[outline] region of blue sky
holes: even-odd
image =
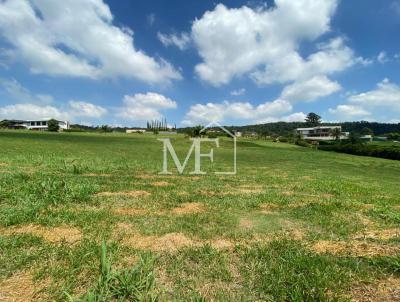
[[[199,1],[63,0],[2,0],[0,4],[0,118],[50,118],[67,119],[75,123],[141,126],[151,119],[166,117],[169,122],[181,126],[203,124],[213,121],[238,125],[279,121],[299,121],[310,111],[318,112],[325,121],[365,120],[400,123],[400,0],[377,1],[373,0],[341,1],[337,0],[213,1]]]

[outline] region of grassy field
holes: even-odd
[[[162,144],[151,135],[42,133],[3,131],[0,135],[0,301],[352,301],[400,301],[400,162],[396,161],[319,151],[287,144],[262,141],[237,141],[238,171],[236,176],[174,174],[170,176],[157,175],[162,166]],[[232,159],[232,142],[225,138],[215,153],[215,162],[204,159],[205,170],[228,169]],[[173,142],[182,161],[191,144],[185,137],[176,137]]]

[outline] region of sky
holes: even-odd
[[[32,119],[55,118],[85,125],[144,126],[148,120],[167,118],[168,124],[180,127],[207,124],[214,121],[227,125],[242,125],[281,121],[302,121],[308,112],[316,112],[327,122],[353,121],[362,120],[395,123],[400,123],[400,0],[329,0],[221,1],[149,0],[145,1],[123,0],[0,0],[0,119]]]

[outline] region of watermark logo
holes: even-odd
[[[163,170],[159,174],[169,175],[173,173],[168,170],[168,153],[170,154],[177,169],[180,174],[183,174],[189,160],[194,150],[194,158],[195,162],[193,171],[189,172],[189,174],[194,175],[203,175],[208,173],[201,170],[201,166],[202,158],[208,158],[212,162],[214,162],[214,150],[212,147],[209,153],[201,153],[201,143],[208,142],[214,143],[216,148],[220,148],[219,138],[213,138],[197,137],[189,139],[193,142],[182,164],[179,159],[171,142],[170,138],[160,138],[157,140],[163,142]],[[236,158],[236,136],[224,127],[216,122],[212,122],[201,130],[200,133],[205,133],[206,130],[210,128],[218,128],[220,129],[233,139],[233,154],[232,171],[215,171],[214,173],[218,175],[234,175],[237,173]]]

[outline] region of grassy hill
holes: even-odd
[[[239,140],[237,147],[237,176],[211,174],[216,170],[230,170],[232,161],[232,141],[223,137],[219,150],[214,147],[215,159],[214,163],[203,157],[203,168],[210,173],[203,176],[187,174],[194,167],[192,158],[184,175],[157,175],[162,167],[162,144],[152,135],[124,134],[50,133],[2,131],[0,137],[0,298],[19,301],[39,300],[48,301],[83,301],[335,301],[362,300],[367,297],[375,301],[395,301],[400,292],[400,199],[398,191],[400,175],[400,162],[396,161],[311,150],[288,144]],[[189,149],[191,143],[181,135],[172,139],[181,162]],[[204,145],[204,153],[212,145]]]

